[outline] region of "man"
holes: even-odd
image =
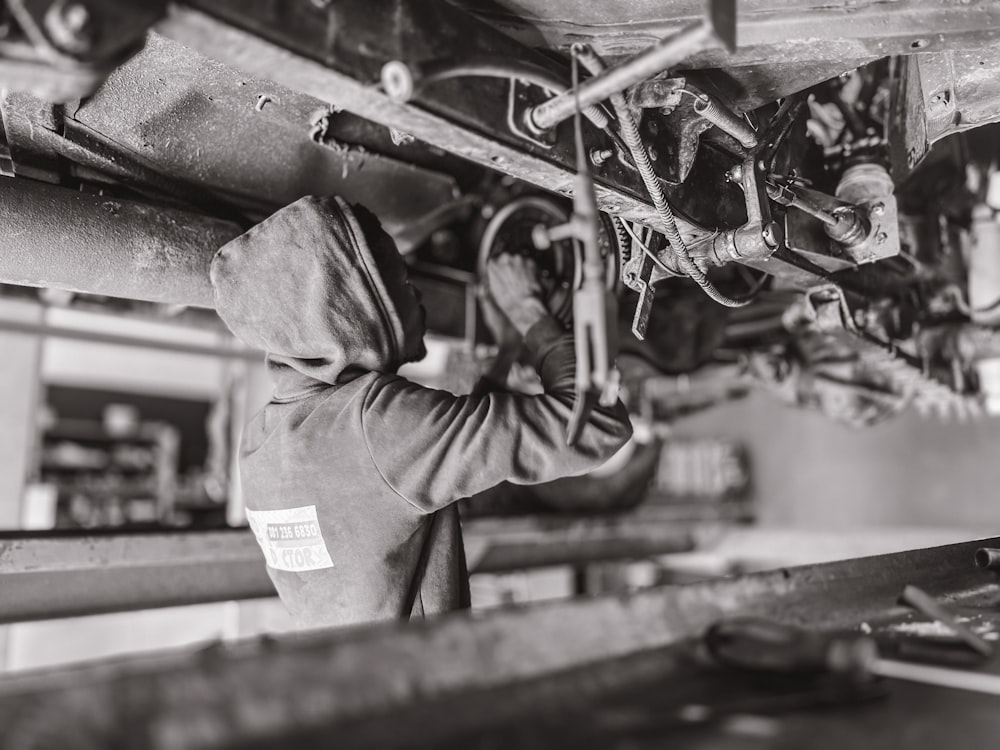
[[[494,299],[523,337],[544,383],[544,396],[501,393],[465,397],[419,386],[395,374],[399,365],[425,356],[423,311],[394,244],[373,215],[338,198],[308,197],[291,204],[219,250],[210,268],[218,313],[238,338],[264,351],[275,383],[274,398],[248,425],[241,449],[240,467],[248,520],[267,559],[268,571],[284,604],[301,627],[337,626],[395,618],[422,617],[468,606],[469,590],[456,501],[506,481],[528,484],[581,473],[600,465],[628,439],[631,430],[623,406],[594,411],[576,447],[566,447],[565,433],[573,403],[574,367],[573,342],[546,310],[532,264],[511,256],[490,264],[489,281]]]

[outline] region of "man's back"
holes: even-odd
[[[468,585],[456,506],[450,505],[430,515],[416,508],[388,485],[375,465],[363,431],[364,403],[380,375],[371,373],[344,386],[328,388],[296,401],[269,404],[248,427],[240,456],[248,519],[265,554],[273,582],[297,623],[303,627],[339,625],[439,613],[468,605]],[[420,435],[401,435],[399,440],[420,440]]]

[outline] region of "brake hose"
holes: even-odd
[[[737,299],[722,293],[708,278],[692,257],[678,229],[675,218],[645,150],[635,121],[627,105],[623,94],[619,92],[609,98],[618,120],[620,132],[660,218],[664,225],[664,232],[673,253],[681,268],[710,298],[727,307],[744,307],[752,301],[752,297]],[[586,45],[574,43],[572,51],[593,76],[605,71],[605,63]]]

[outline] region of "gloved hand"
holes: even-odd
[[[548,310],[544,302],[544,293],[538,277],[538,270],[534,261],[523,256],[510,254],[503,254],[489,260],[487,267],[487,277],[490,292],[496,305],[502,310],[516,330],[523,336],[537,322],[549,314]]]

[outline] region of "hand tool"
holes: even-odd
[[[1000,696],[1000,675],[916,664],[880,658],[875,640],[862,636],[834,636],[760,618],[735,618],[716,623],[705,634],[705,643],[709,652],[719,664],[743,669],[784,674],[802,674],[837,673],[857,679],[878,676]]]
[[[957,621],[955,617],[947,611],[928,594],[914,585],[909,585],[904,588],[899,601],[903,604],[909,606],[928,617],[938,621],[953,631],[957,637],[976,652],[988,657],[993,654],[993,647],[980,636],[963,624]]]

